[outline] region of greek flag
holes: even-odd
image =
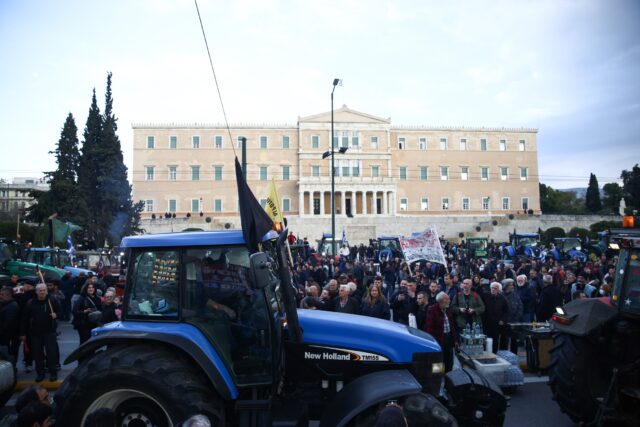
[[[344,227],[343,226],[342,234],[341,245],[345,245],[347,242],[346,231]]]
[[[72,261],[74,260],[75,256],[75,248],[74,248],[71,235],[68,235],[67,237],[68,249],[68,253]]]

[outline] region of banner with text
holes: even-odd
[[[415,236],[408,238],[399,238],[405,259],[409,264],[415,261],[422,260],[439,263],[446,266],[446,261],[435,225],[432,225],[423,232]]]

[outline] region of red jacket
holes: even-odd
[[[443,346],[444,341],[444,318],[443,311],[437,303],[428,308],[425,328],[426,332],[430,334]],[[446,308],[446,314],[448,318],[453,341],[453,343],[458,343],[458,336],[454,319],[450,308]]]

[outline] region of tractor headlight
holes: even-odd
[[[444,363],[440,362],[435,362],[437,363],[432,363],[432,368],[431,370],[433,374],[443,374],[445,369],[444,367]]]

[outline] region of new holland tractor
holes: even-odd
[[[127,237],[121,243],[128,263],[122,320],[94,330],[91,339],[74,351],[65,362],[79,361],[77,368],[67,377],[55,396],[57,425],[80,426],[93,410],[107,407],[115,412],[118,426],[175,426],[194,414],[204,414],[217,426],[305,426],[315,419],[321,427],[370,426],[379,410],[392,401],[402,405],[411,426],[502,425],[507,403],[497,387],[474,372],[459,370],[444,375],[442,354],[438,343],[425,332],[386,320],[315,310],[297,310],[284,242],[287,234],[286,229],[279,237],[262,240],[262,252],[249,253],[241,231],[215,231],[162,234]]]
[[[631,227],[611,230],[610,237],[620,248],[613,290],[611,297],[575,300],[558,309],[551,322],[556,332],[554,339],[555,344],[551,351],[549,382],[554,398],[562,409],[574,422],[594,426],[638,426],[640,422],[640,231],[637,217],[626,217],[624,223]]]

